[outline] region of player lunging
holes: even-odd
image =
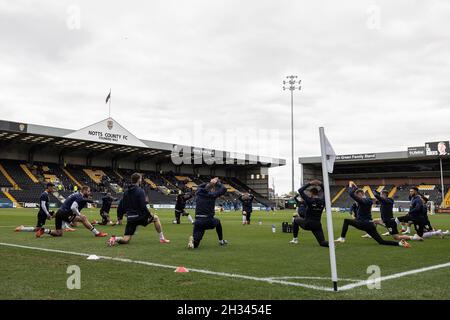
[[[217,198],[225,194],[227,191],[226,187],[221,183],[217,177],[212,179],[211,179],[209,183],[204,183],[198,186],[196,193],[196,201],[195,218],[193,231],[193,235],[189,237],[188,248],[192,249],[198,247],[203,237],[206,230],[213,229],[215,228],[217,233],[220,245],[225,245],[229,242],[223,239],[223,235],[222,226],[220,220],[214,217],[215,213],[215,203]]]
[[[321,222],[321,218],[325,205],[325,201],[323,196],[319,196],[319,187],[323,190],[323,186],[321,182],[315,179],[298,190],[300,195],[305,202],[306,206],[305,217],[303,218],[299,216],[294,219],[293,226],[293,240],[289,243],[298,244],[298,239],[299,227],[305,230],[308,230],[312,232],[320,246],[324,247],[328,247],[328,241],[325,240],[324,234]],[[304,191],[311,186],[313,186],[308,192],[312,195],[308,196]]]
[[[383,190],[380,194],[376,189],[374,193],[375,198],[379,201],[380,207],[381,219],[375,219],[373,222],[377,225],[381,225],[385,227],[393,238],[398,241],[401,240],[420,240],[420,237],[415,237],[404,235],[399,235],[397,224],[393,215],[394,200],[388,196],[389,192],[387,190]]]
[[[44,233],[55,237],[59,237],[63,235],[63,222],[71,223],[72,222],[81,222],[85,227],[87,229],[93,233],[95,237],[103,237],[107,236],[107,233],[99,232],[96,228],[91,225],[86,216],[80,213],[81,211],[86,205],[88,203],[90,194],[91,194],[89,186],[82,186],[79,192],[77,192],[71,195],[66,199],[61,207],[55,215],[55,230],[45,229],[41,228],[36,231],[36,237],[41,237]]]
[[[371,199],[366,197],[365,193],[362,189],[358,189],[356,184],[350,180],[349,185],[349,193],[350,197],[358,203],[358,208],[357,213],[355,219],[344,219],[341,235],[335,242],[344,244],[349,225],[366,232],[375,240],[381,245],[399,246],[409,248],[410,246],[406,241],[402,240],[400,242],[390,241],[383,240],[382,238],[376,230],[376,227],[372,220],[371,212],[373,203]]]
[[[127,223],[125,229],[124,237],[118,237],[114,235],[107,242],[108,246],[114,246],[117,244],[129,244],[138,226],[146,226],[151,223],[153,223],[157,232],[159,235],[159,242],[163,244],[170,243],[170,240],[165,239],[159,217],[151,213],[147,207],[147,203],[144,190],[140,186],[142,182],[142,175],[138,173],[134,173],[131,177],[131,184],[125,192],[117,210],[122,217],[125,213],[127,216]]]

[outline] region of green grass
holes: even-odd
[[[0,245],[0,299],[121,299],[125,298],[148,299],[450,299],[450,268],[444,268],[382,282],[380,290],[370,290],[365,286],[337,293],[321,291],[307,288],[210,275],[195,272],[185,273],[175,273],[170,269],[109,260],[87,261],[86,257],[11,247]],[[225,247],[218,246],[215,230],[207,231],[199,249],[194,251],[186,249],[187,238],[193,230],[184,217],[181,225],[172,225],[173,210],[157,210],[157,214],[161,217],[166,237],[172,241],[169,245],[160,245],[152,224],[145,228],[140,227],[131,244],[110,248],[105,245],[106,238],[94,238],[91,233],[80,226],[76,232],[67,233],[61,238],[44,237],[36,240],[33,233],[13,233],[15,226],[23,224],[31,226],[35,224],[36,209],[0,209],[0,242],[6,243],[123,258],[258,277],[308,276],[313,277],[330,277],[328,250],[318,246],[310,232],[300,230],[300,245],[289,245],[292,234],[281,233],[281,221],[291,221],[292,211],[281,211],[274,213],[254,212],[252,226],[242,226],[240,213],[224,213],[216,215],[222,220],[225,238],[231,243]],[[450,262],[450,239],[428,239],[423,242],[413,242],[411,249],[381,246],[371,239],[362,239],[360,231],[350,228],[346,243],[336,248],[339,278],[368,279],[367,266],[379,265],[382,276],[424,267]],[[66,286],[68,265],[78,265],[81,269],[81,290],[69,290]],[[432,216],[431,223],[441,228],[450,229],[450,215]],[[335,238],[339,234],[343,220],[348,214],[334,214]],[[330,280],[288,280],[319,286],[330,286]],[[124,227],[103,226],[98,229],[109,233],[122,234]],[[97,210],[86,211],[90,219],[98,218]],[[271,231],[271,224],[276,224],[278,230],[274,235]]]

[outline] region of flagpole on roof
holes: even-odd
[[[323,180],[324,190],[326,209],[327,225],[329,248],[330,263],[331,271],[331,275],[333,286],[334,291],[338,291],[338,282],[336,261],[333,226],[331,207],[330,187],[329,184],[328,172],[333,172],[333,167],[335,158],[335,154],[333,149],[331,145],[325,135],[323,126],[319,128],[321,151],[322,166]]]
[[[109,98],[109,118],[111,118],[111,89],[110,87]]]

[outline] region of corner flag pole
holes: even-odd
[[[336,260],[334,238],[333,226],[331,208],[331,203],[329,181],[328,177],[327,158],[325,135],[323,126],[319,128],[321,150],[322,168],[324,189],[326,209],[327,225],[329,247],[329,251],[331,271],[331,279],[332,277],[334,291],[338,291],[338,287],[337,280],[338,282],[337,273]]]

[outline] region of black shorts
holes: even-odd
[[[63,221],[69,223],[71,223],[74,219],[75,217],[76,216],[71,213],[68,213],[63,211],[59,209],[56,214],[55,217],[55,229],[57,230],[61,230],[62,228]]]
[[[144,227],[153,222],[154,218],[152,215],[147,214],[137,218],[136,219],[135,221],[133,218],[131,222],[127,217],[127,222],[124,235],[126,236],[130,236],[134,235],[138,226],[144,226]]]
[[[205,230],[210,230],[215,228],[220,224],[220,220],[214,217],[205,217],[197,218],[197,216],[194,222],[193,235],[195,241],[200,241],[203,237]]]
[[[391,219],[387,221],[383,221],[387,230],[388,230],[390,235],[397,235],[399,234],[397,226],[397,222],[396,224],[395,219]]]

